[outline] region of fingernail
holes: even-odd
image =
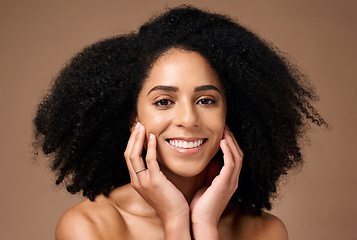
[[[227,145],[228,145],[227,141],[225,140],[227,139],[222,139],[222,142]]]
[[[154,138],[154,134],[150,133],[150,140],[153,140]]]
[[[138,121],[135,126],[135,129],[139,127],[140,123]]]
[[[140,124],[139,132],[141,132],[143,129],[144,128],[143,125]]]

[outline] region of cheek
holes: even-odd
[[[216,131],[220,131],[223,133],[224,128],[226,124],[226,112],[222,110],[220,111],[218,111],[213,114],[210,115],[212,116],[208,116],[204,118],[207,123],[207,124],[211,125],[212,129],[215,129]]]
[[[223,137],[226,124],[226,116],[225,112],[221,112],[217,114],[215,120],[211,119],[210,124],[211,124],[211,128],[213,132],[213,133],[216,137],[215,139],[216,143],[218,146],[219,148],[220,141]]]
[[[143,112],[139,115],[138,120],[144,127],[145,125],[146,132],[146,136],[149,137],[149,134],[152,133],[157,137],[159,137],[160,133],[166,128],[169,123],[169,119],[159,112],[145,111],[141,111]]]

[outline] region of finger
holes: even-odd
[[[147,165],[149,172],[151,176],[156,176],[160,171],[160,169],[157,160],[156,140],[156,138],[154,134],[150,133],[150,134],[147,151],[146,160]]]
[[[135,139],[134,139],[136,136],[138,132],[139,126],[140,128],[140,124],[141,123],[137,122],[133,131],[132,131],[127,144],[126,151],[128,150],[129,152],[131,151],[133,146],[135,142]]]
[[[235,139],[232,133],[227,129],[226,129],[224,134],[224,138],[225,138],[230,149],[233,157],[233,159],[235,166],[235,170],[237,174],[239,173],[242,165],[243,154],[239,152],[241,151],[238,144]]]
[[[133,144],[132,149],[129,155],[129,158],[132,166],[136,174],[140,172],[137,172],[143,169],[146,168],[145,164],[142,158],[142,153],[145,137],[145,128],[144,126],[140,124],[140,125],[138,128],[136,136],[134,140],[136,141]]]
[[[229,134],[228,135],[233,141],[238,151],[239,155],[243,158],[243,154],[244,156],[243,152],[240,147],[233,133],[230,131],[228,126],[226,124],[225,133]]]
[[[231,178],[234,173],[235,168],[235,164],[234,162],[232,153],[230,147],[229,147],[227,142],[226,139],[222,139],[224,140],[221,140],[220,146],[222,150],[223,154],[224,165],[221,170],[219,175],[223,180],[224,182],[228,182]]]
[[[134,170],[130,160],[129,157],[132,151],[134,144],[137,140],[137,136],[140,124],[138,123],[137,123],[134,130],[131,134],[125,151],[124,154],[126,162],[129,172],[130,176],[135,175],[135,170]]]
[[[238,187],[239,178],[242,165],[242,161],[243,159],[241,155],[237,155],[238,150],[235,145],[231,141],[230,145],[228,142],[227,145],[229,145],[232,155],[234,163],[234,168],[232,176],[230,177],[230,181],[231,185],[229,185],[235,189]],[[235,153],[233,153],[233,149],[235,149]],[[228,140],[228,138],[230,137],[226,136]],[[227,135],[226,133],[225,135]]]

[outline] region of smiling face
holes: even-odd
[[[154,64],[148,76],[138,97],[137,110],[137,120],[145,126],[147,137],[151,132],[157,137],[157,157],[162,171],[167,174],[172,173],[180,176],[189,177],[194,176],[202,172],[217,152],[222,138],[225,125],[226,113],[226,101],[223,89],[217,75],[205,58],[198,53],[179,49],[171,49],[161,56]]]

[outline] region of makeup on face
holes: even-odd
[[[137,119],[147,128],[147,134],[153,133],[157,140],[157,157],[160,164],[177,175],[193,176],[200,173],[209,163],[219,149],[219,143],[222,138],[225,125],[226,113],[226,101],[223,88],[215,71],[203,56],[195,52],[178,49],[171,49],[154,63],[139,95],[137,109]]]

